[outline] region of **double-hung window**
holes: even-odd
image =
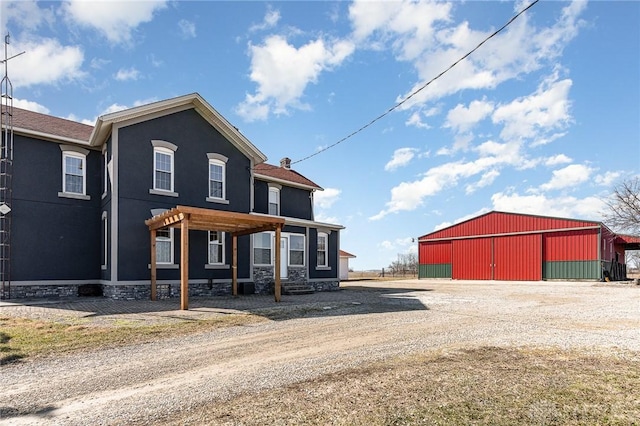
[[[156,231],[156,262],[159,264],[173,264],[173,228],[167,229],[160,229]]]
[[[254,234],[253,239],[254,263],[256,265],[272,265],[272,235],[268,232],[265,232]]]
[[[274,186],[270,186],[269,189],[268,212],[271,215],[276,215],[276,216],[280,215],[280,188]]]
[[[289,265],[294,266],[304,266],[305,252],[305,239],[304,235],[291,234],[289,237]]]
[[[220,265],[224,264],[224,232],[216,231],[208,231],[208,263],[214,265]]]
[[[206,201],[218,203],[229,203],[226,199],[226,165],[228,158],[220,154],[214,153],[207,153],[208,161],[208,193]]]
[[[154,189],[164,191],[173,191],[174,177],[174,154],[172,151],[161,148],[156,148],[154,151]]]
[[[62,152],[62,191],[57,194],[61,197],[83,199],[91,199],[86,193],[86,159],[89,151],[83,148],[67,145],[59,145]]]
[[[175,153],[178,147],[169,142],[158,140],[152,140],[153,152],[153,187],[148,191],[152,194],[173,196],[177,198],[178,194],[174,191],[175,173]]]
[[[328,235],[320,231],[317,236],[317,267],[328,267],[327,249]]]

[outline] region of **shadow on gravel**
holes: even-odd
[[[301,295],[282,295],[281,302],[275,303],[273,295],[243,295],[237,296],[189,297],[189,311],[180,311],[180,298],[167,299],[158,301],[142,300],[116,300],[97,297],[84,297],[75,299],[18,301],[8,307],[0,307],[0,313],[28,315],[30,310],[46,311],[47,316],[53,317],[69,315],[69,310],[76,313],[72,316],[86,320],[108,316],[121,316],[142,319],[150,317],[196,321],[204,318],[230,314],[253,314],[273,320],[281,320],[306,317],[352,315],[422,310],[429,309],[414,293],[431,291],[425,288],[411,288],[395,287],[391,284],[368,286],[366,284],[357,286],[350,285],[337,291],[323,292]]]
[[[0,407],[0,420],[13,418],[25,416],[34,416],[39,417],[44,420],[50,417],[49,413],[59,408],[51,405],[46,405],[48,406],[35,407],[31,410],[27,411],[17,409],[13,407]]]

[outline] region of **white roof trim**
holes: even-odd
[[[331,229],[335,230],[346,229],[342,225],[319,222],[303,219],[287,217],[277,216],[254,212],[251,213],[251,215],[261,216],[268,217],[282,217],[285,221],[285,225],[297,226],[310,227]]]
[[[253,158],[257,164],[266,161],[267,157],[219,113],[205,100],[197,92],[178,97],[148,104],[104,115],[98,118],[90,139],[90,144],[94,146],[101,145],[110,133],[112,124],[141,119],[149,115],[160,115],[164,112],[173,112],[181,107],[185,110],[193,108],[242,152],[248,157]]]
[[[36,131],[34,130],[16,127],[13,127],[13,132],[21,134],[35,136],[38,138],[48,140],[55,142],[64,142],[76,144],[78,145],[89,146],[88,141],[56,135],[48,133]]]

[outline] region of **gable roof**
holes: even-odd
[[[284,182],[288,184],[293,183],[302,188],[316,190],[323,190],[323,188],[295,171],[291,169],[276,166],[264,163],[255,166],[254,171],[257,178],[274,182]]]
[[[453,238],[464,236],[476,236],[502,234],[526,232],[539,232],[547,230],[590,228],[606,227],[600,222],[594,221],[515,213],[495,211],[486,213],[464,221],[419,237],[419,241]]]
[[[190,109],[194,109],[206,120],[232,143],[238,149],[253,161],[255,165],[266,161],[267,157],[256,147],[203,98],[197,93],[190,94],[147,104],[108,114],[98,117],[94,130],[90,138],[90,145],[97,146],[103,144],[110,134],[114,124],[127,123],[133,123]]]
[[[339,250],[339,255],[340,257],[351,258],[356,258],[356,256],[347,252],[343,250]]]
[[[65,119],[35,112],[16,107],[13,107],[12,123],[14,132],[21,134],[31,135],[49,140],[63,141],[87,145],[90,137],[93,130],[93,126],[88,125]]]

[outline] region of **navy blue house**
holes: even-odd
[[[315,222],[312,195],[323,188],[290,168],[290,160],[284,157],[279,166],[267,164],[265,155],[261,152],[198,94],[191,94],[100,116],[94,127],[17,108],[13,112],[14,150],[12,194],[10,280],[2,289],[3,298],[70,296],[91,292],[118,299],[141,299],[151,297],[152,269],[158,297],[180,297],[181,263],[187,261],[188,293],[192,295],[212,296],[231,293],[234,276],[242,292],[270,293],[274,291],[275,273],[279,268],[284,291],[293,284],[315,291],[335,290],[339,285],[340,225]],[[254,228],[243,234],[231,234],[208,223],[208,227],[189,230],[187,259],[181,259],[181,227],[160,227],[151,233],[147,223],[154,218],[161,218],[179,206],[216,212],[238,213],[249,222],[258,217],[266,223],[279,223],[279,230]]]

